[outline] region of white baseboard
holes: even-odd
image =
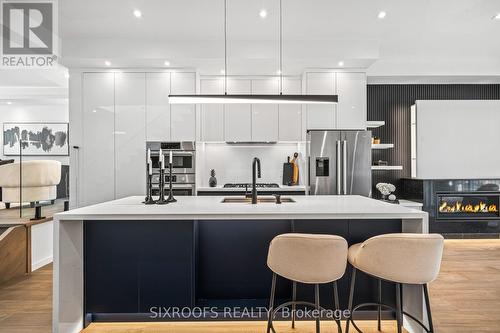
[[[38,262],[32,262],[31,272],[32,270],[32,272],[44,266],[53,262],[53,257],[51,256],[46,258],[36,261]]]

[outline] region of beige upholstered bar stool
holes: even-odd
[[[292,327],[295,328],[295,305],[305,305],[315,307],[315,309],[321,311],[319,300],[319,284],[333,283],[335,310],[339,310],[339,303],[337,285],[337,280],[344,275],[347,263],[347,254],[348,248],[346,240],[340,236],[319,234],[308,234],[290,233],[276,236],[270,243],[267,261],[267,265],[273,272],[268,321],[267,332],[275,331],[272,321],[276,313],[284,307],[292,306]],[[284,303],[275,308],[274,302],[277,274],[293,282],[292,301]],[[297,282],[315,285],[315,303],[305,302],[297,302],[296,297]],[[320,333],[320,317],[316,316],[316,332]],[[336,320],[338,332],[342,333],[340,320]]]
[[[439,272],[442,256],[444,240],[440,234],[411,234],[400,233],[396,234],[387,234],[373,237],[362,243],[353,245],[349,248],[348,255],[349,262],[353,267],[349,299],[349,309],[352,317],[347,321],[346,332],[349,333],[349,323],[352,323],[357,331],[361,332],[353,320],[353,312],[364,306],[378,306],[378,330],[381,330],[380,316],[382,307],[393,308],[382,303],[381,296],[381,281],[383,280],[396,283],[396,316],[399,333],[402,329],[403,314],[414,320],[428,332],[434,332],[431,313],[427,284],[435,280]],[[402,302],[402,284],[422,285],[427,310],[428,328],[412,315],[403,311]],[[353,308],[353,299],[357,269],[378,279],[378,303],[366,303],[357,305]]]

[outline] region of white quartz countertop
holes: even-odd
[[[305,191],[306,187],[302,185],[291,186],[281,185],[280,184],[279,188],[274,188],[266,187],[262,188],[257,188],[258,192],[269,192],[278,191],[282,192],[289,191]],[[221,192],[240,192],[245,191],[245,188],[225,188],[222,186],[211,187],[201,186],[202,187],[197,187],[197,191],[203,191],[207,192],[211,191],[216,192],[214,191]],[[248,191],[251,191],[251,185],[248,189]]]
[[[346,219],[425,219],[428,213],[417,210],[360,196],[353,195],[351,196],[282,196],[293,198],[296,202],[279,204],[271,203],[261,203],[254,205],[247,203],[222,203],[223,196],[176,196],[177,202],[165,205],[143,205],[144,196],[135,196],[75,209],[54,215],[56,220],[172,220],[177,219],[194,220],[203,219],[207,220],[226,219]]]
[[[399,199],[399,204],[406,207],[417,207],[421,208],[423,207],[423,203],[418,202],[414,201],[412,201],[404,199]]]

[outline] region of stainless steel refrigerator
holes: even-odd
[[[371,171],[371,131],[342,130],[309,130],[307,133],[307,154],[309,161],[309,193],[312,195],[359,195],[371,197],[372,182]]]

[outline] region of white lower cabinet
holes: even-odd
[[[78,206],[84,206],[115,199],[114,141],[114,73],[84,73],[82,88],[82,107],[81,122],[82,129],[81,148],[77,151],[78,171],[75,181],[78,192]]]
[[[248,142],[252,140],[251,125],[251,104],[226,104],[224,117],[225,141],[232,142]],[[228,79],[228,94],[251,94],[251,80],[247,79]]]
[[[145,165],[146,153],[145,144],[146,140],[145,111],[146,98],[145,93],[145,73],[117,73],[115,76],[115,148],[114,152],[115,158],[115,198],[117,199],[134,195],[144,195],[146,186],[145,179]]]

